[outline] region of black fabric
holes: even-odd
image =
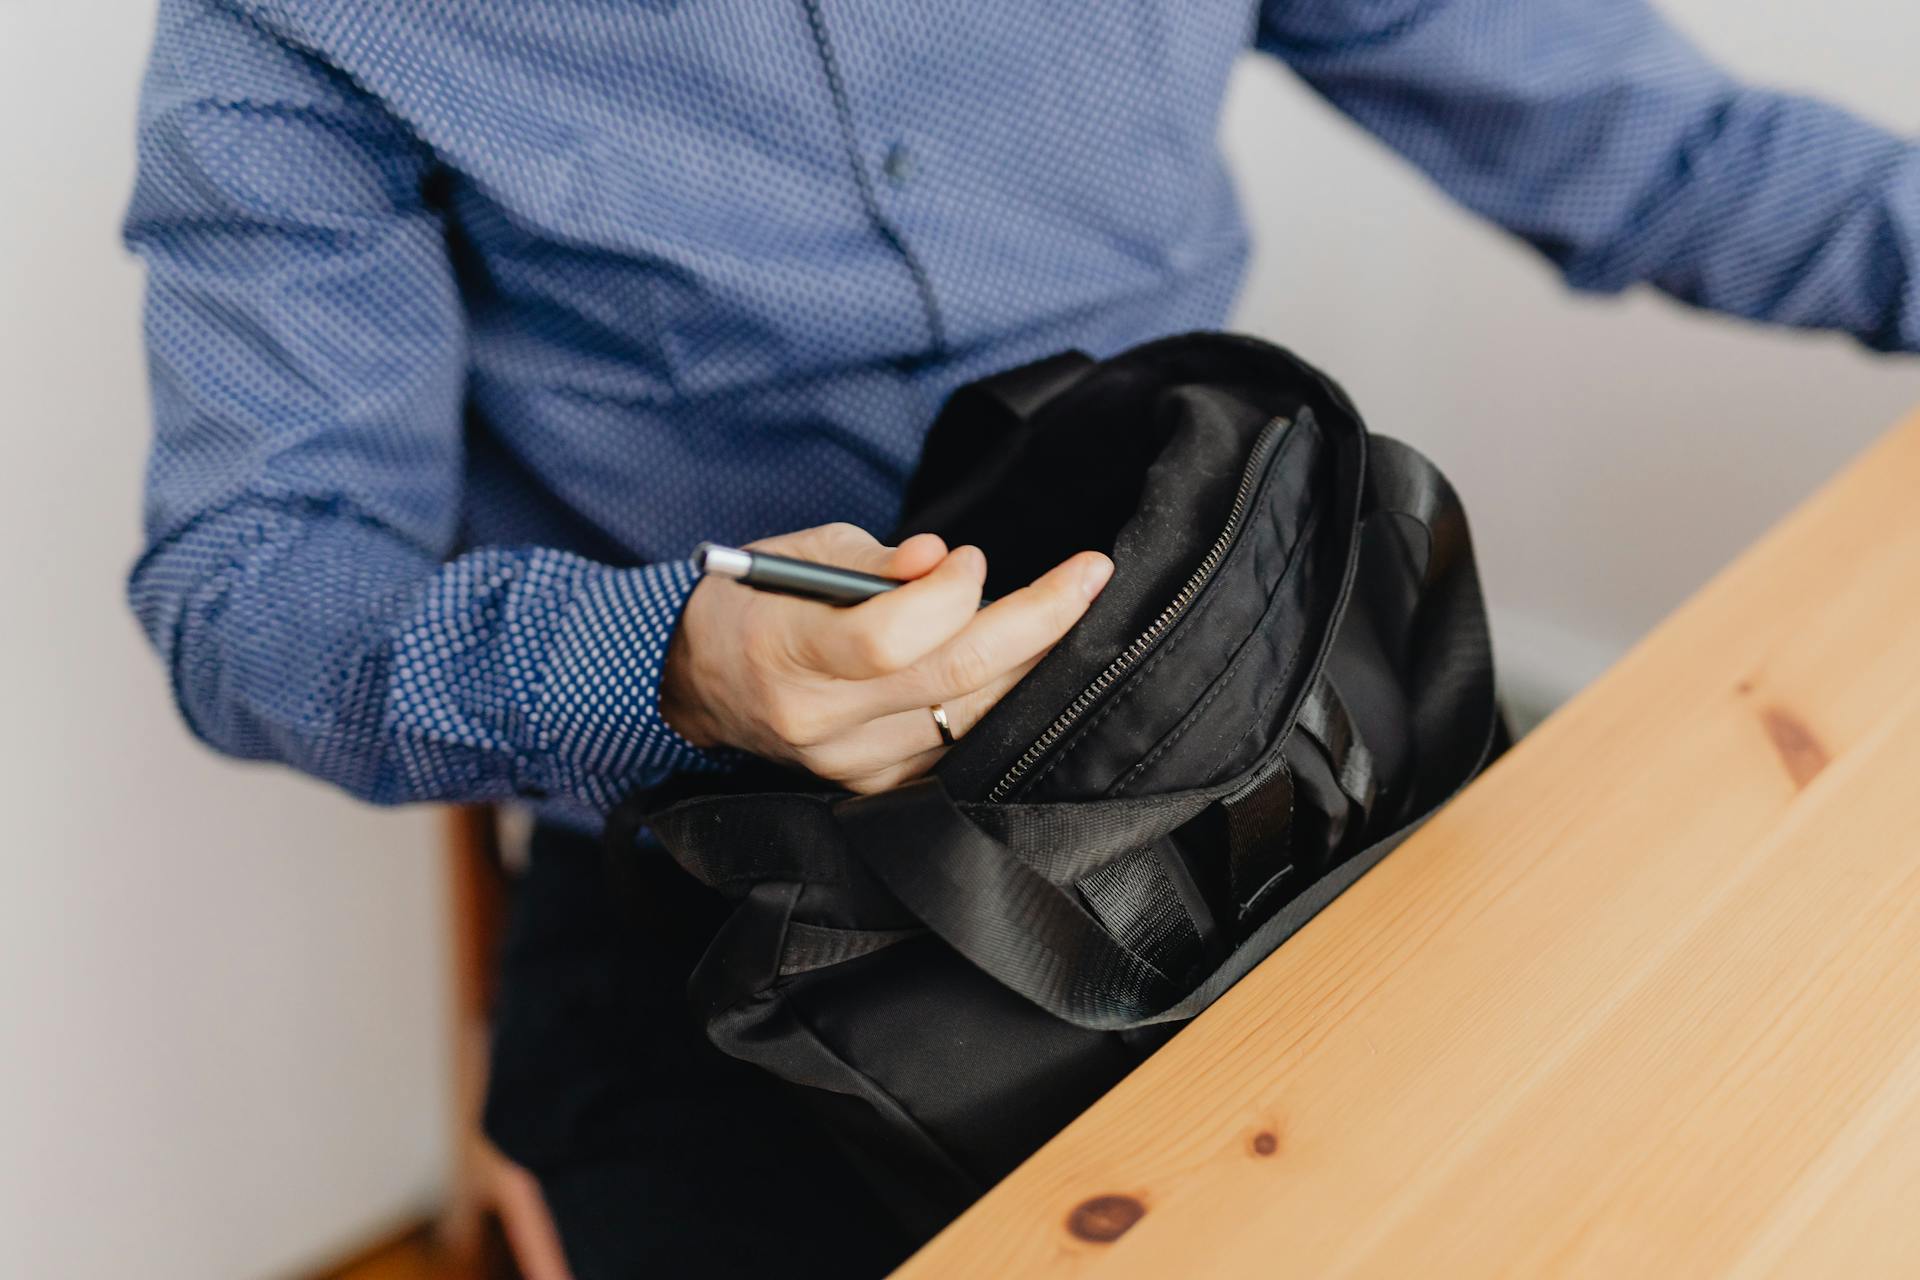
[[[608,828],[617,863],[630,858],[633,833],[647,822],[684,868],[735,904],[700,964],[692,994],[710,1036],[730,1054],[808,1090],[904,1224],[918,1236],[934,1231],[1351,885],[1479,770],[1500,734],[1483,603],[1459,500],[1433,466],[1403,444],[1371,436],[1341,389],[1291,354],[1250,339],[1204,333],[1150,344],[1095,364],[1073,353],[957,393],[934,426],[902,527],[983,546],[997,594],[1087,546],[1111,550],[1116,573],[1084,618],[926,777],[878,796],[838,797],[808,778],[771,772],[633,799]]]
[[[504,948],[486,1122],[494,1143],[538,1178],[578,1280],[631,1280],[650,1276],[772,1274],[835,1277],[885,1274],[910,1244],[844,1155],[805,1110],[771,1078],[714,1050],[686,1004],[686,978],[728,911],[724,901],[679,871],[657,846],[632,862],[629,897],[616,909],[608,890],[604,851],[588,836],[544,827],[535,832],[530,865],[517,884]]]

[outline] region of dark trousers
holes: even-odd
[[[726,911],[724,902],[679,870],[664,852],[615,897],[596,841],[555,827],[536,830],[530,867],[519,883],[504,949],[486,1127],[495,1144],[539,1179],[577,1280],[631,1280],[636,1277],[768,1274],[850,1277],[881,1274],[905,1257],[908,1245],[861,1180],[793,1095],[755,1069],[725,1058],[710,1046],[686,1007],[685,980]]]

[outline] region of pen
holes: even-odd
[[[691,558],[696,572],[735,580],[760,590],[810,599],[837,605],[854,605],[902,585],[902,581],[766,552],[750,551],[704,542],[695,548]]]

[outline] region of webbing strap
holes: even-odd
[[[685,870],[710,887],[732,896],[744,894],[755,882],[842,884],[847,876],[846,846],[831,810],[832,795],[789,792],[778,792],[689,799],[653,812],[637,811],[631,819],[635,833],[643,819]],[[609,839],[615,851],[630,848],[633,834],[617,832],[610,822]]]
[[[1072,895],[1043,877],[960,813],[937,777],[926,777],[899,788],[842,802],[836,810],[849,847],[907,908],[951,946],[1002,983],[1065,1020],[1084,1026],[1116,1028],[1131,1024],[1142,1012],[1167,1005],[1178,993],[1165,975],[1110,935]]]
[[[1378,785],[1373,757],[1357,732],[1349,709],[1329,677],[1323,672],[1302,704],[1295,726],[1312,738],[1322,751],[1342,792],[1355,807],[1362,823],[1374,807]]]
[[[873,953],[907,939],[925,935],[925,929],[846,929],[788,921],[780,954],[778,973],[783,977],[827,967]]]
[[[1292,857],[1293,815],[1296,789],[1283,752],[1277,752],[1269,770],[1252,785],[1221,801],[1232,905],[1242,917],[1295,870]]]

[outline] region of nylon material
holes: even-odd
[[[839,811],[850,843],[873,871],[937,934],[1004,984],[1064,1019],[1086,1025],[1121,1022],[1168,987],[1165,976],[1113,939],[1071,897],[1020,862],[952,807],[935,779],[843,804]]]
[[[1140,1026],[1187,1019],[1203,1010],[1281,943],[1400,844],[1467,783],[1485,763],[1499,732],[1484,606],[1463,512],[1450,486],[1431,464],[1403,444],[1377,437],[1373,461],[1376,494],[1383,495],[1388,510],[1415,520],[1427,531],[1429,553],[1424,567],[1426,591],[1411,641],[1415,669],[1468,674],[1415,687],[1415,719],[1433,735],[1423,739],[1420,770],[1434,780],[1425,789],[1417,817],[1333,869],[1286,904],[1223,963],[1215,973],[1169,1007],[1142,1019]]]
[[[1185,975],[1221,945],[1227,895],[1220,891],[1218,839],[1209,839],[1204,824],[1187,823],[1177,832],[1153,842],[1149,847],[1164,868],[1175,895],[1195,935],[1196,951],[1185,963],[1158,965],[1165,971]]]
[[[1482,610],[1443,604],[1422,613],[1423,631],[1454,634],[1457,638],[1449,647],[1424,649],[1414,667],[1417,684],[1434,695],[1415,704],[1415,738],[1418,752],[1416,772],[1418,803],[1437,804],[1442,794],[1450,794],[1434,765],[1448,757],[1459,731],[1450,706],[1495,706],[1495,694],[1491,671],[1491,648]]]
[[[1181,896],[1153,846],[1146,846],[1104,865],[1080,882],[1078,889],[1087,908],[1117,940],[1163,973],[1183,973],[1198,957],[1199,934],[1183,905]]]
[[[1236,798],[1234,802],[1223,805],[1229,893],[1233,904],[1244,913],[1258,895],[1293,863],[1293,822],[1295,795],[1291,770],[1286,765],[1284,756],[1266,783]]]
[[[1004,512],[996,530],[956,528],[941,530],[951,541],[977,541],[986,551],[991,572],[1003,544],[1016,535],[1028,557],[1042,544],[1058,542],[1025,568],[1037,573],[1072,552],[1091,546],[1111,552],[1114,575],[1083,617],[1019,685],[977,725],[939,767],[944,780],[981,773],[979,791],[959,791],[963,797],[984,793],[1040,732],[1151,623],[1186,580],[1223,525],[1244,466],[1250,433],[1247,423],[1210,409],[1177,417],[1156,409],[1151,429],[1128,431],[1123,424],[1079,441],[1066,457],[1051,461],[1031,456],[1024,460],[1039,491],[1028,495],[1017,521]],[[1087,470],[1095,457],[1106,480],[1085,488],[1094,493],[1129,490],[1127,517],[1106,546],[1095,536],[1056,536],[1031,528],[1037,512],[1062,507],[1061,478]],[[1128,453],[1105,442],[1112,435],[1171,439],[1150,454]],[[1122,403],[1107,413],[1139,416],[1140,405]],[[1076,415],[1081,431],[1103,420]]]
[[[935,782],[846,802],[821,819],[832,797],[720,796],[676,817],[663,841],[703,846],[682,856],[737,887],[753,870],[823,873],[803,889],[769,884],[751,894],[735,934],[741,957],[718,940],[701,973],[734,1003],[710,1009],[709,1033],[726,1050],[804,1085],[835,1092],[882,1171],[895,1165],[915,1196],[953,1211],[1054,1132],[1180,1022],[1203,1009],[1403,839],[1400,812],[1424,813],[1475,771],[1495,724],[1484,618],[1463,521],[1452,493],[1418,454],[1383,440],[1373,457],[1344,392],[1309,368],[1253,340],[1207,335],[1169,341],[1102,364],[1040,411],[1070,415],[1103,399],[1088,392],[1119,365],[1135,402],[1168,383],[1215,384],[1266,416],[1310,402],[1334,452],[1331,496],[1314,495],[1338,523],[1358,524],[1363,483],[1376,519],[1344,558],[1312,556],[1330,606],[1300,674],[1303,688],[1330,679],[1392,793],[1351,842],[1369,846],[1314,879],[1280,884],[1274,913],[1198,981],[1170,980],[1145,957],[1153,932],[1125,922],[1125,895],[1141,896],[1140,921],[1173,895],[1167,882],[1122,861],[1246,785],[1284,749],[1277,741],[1234,776],[1162,795],[1068,804],[956,807]],[[780,978],[779,964],[832,953],[810,927],[892,929],[909,915],[936,932]],[[1242,723],[1211,715],[1198,720],[1168,753],[1219,752],[1248,737],[1246,696],[1237,682],[1215,699],[1215,711],[1239,705]],[[1112,929],[1069,886],[1095,875]],[[1016,725],[1018,752],[1057,711],[1057,703]],[[1405,529],[1400,511],[1429,520],[1435,531]],[[1323,788],[1339,794],[1330,768]]]
[[[1356,586],[1350,606],[1341,622],[1327,664],[1327,677],[1336,684],[1374,761],[1377,793],[1370,811],[1376,820],[1392,821],[1406,814],[1409,772],[1414,758],[1410,658],[1401,639],[1411,618],[1414,583],[1390,521],[1370,518],[1364,526]],[[1391,656],[1384,635],[1396,637]]]
[[[940,1141],[867,1070],[852,1063],[812,1028],[804,1014],[811,979],[791,980],[782,991],[762,993],[716,1012],[707,1020],[708,1037],[729,1056],[754,1064],[795,1085],[860,1100],[877,1123],[857,1129],[871,1145],[866,1151],[873,1164],[883,1166],[888,1178],[874,1180],[905,1220],[932,1234],[957,1209],[983,1193],[987,1184],[959,1164]]]
[[[1360,811],[1363,819],[1373,806],[1376,790],[1373,760],[1337,687],[1324,673],[1303,703],[1296,725],[1316,742],[1327,759],[1339,787]]]
[[[1204,779],[1251,770],[1288,734],[1304,685],[1303,673],[1313,664],[1300,661],[1315,648],[1306,637],[1325,634],[1325,559],[1308,542],[1308,554],[1293,557],[1268,601],[1265,614],[1243,633],[1239,647],[1199,703],[1115,784],[1135,794],[1191,786]]]
[[[1441,798],[1405,825],[1338,865],[1292,899],[1261,926],[1216,971],[1183,998],[1162,1011],[1145,1016],[1133,1025],[1146,1026],[1188,1020],[1207,1008],[1241,978],[1404,841],[1472,779],[1486,759],[1494,739],[1494,712],[1490,698],[1481,746],[1469,749],[1462,744],[1482,735],[1473,729],[1455,737],[1465,759],[1472,761]],[[1454,768],[1462,767],[1457,759]]]
[[[1094,366],[1091,358],[1082,352],[1070,350],[967,385],[953,393],[930,429],[904,499],[902,526],[938,527],[981,502],[988,489],[1003,480],[1022,452],[1017,439],[1040,408],[1068,389]]]
[[[826,975],[795,997],[802,1017],[841,1060],[885,1079],[886,1090],[983,1186],[999,1179],[1136,1064],[1138,1056],[1114,1037],[1087,1035],[1008,991],[983,984],[978,972],[957,956],[936,946],[910,943],[889,954],[885,963],[856,964]]]
[[[1070,886],[1101,865],[1136,848],[1163,838],[1204,808],[1211,800],[1210,793],[1198,791],[1184,795],[1075,804],[1011,805],[960,805],[961,812],[1020,860],[1057,886]]]
[[[920,921],[851,854],[847,853],[846,876],[841,882],[833,884],[809,883],[795,909],[795,919],[818,927],[851,930],[894,930],[920,928]]]
[[[1375,462],[1387,476],[1380,492],[1407,495],[1424,510],[1454,517],[1431,525],[1426,581],[1433,595],[1420,610],[1412,646],[1416,666],[1442,671],[1477,668],[1479,675],[1420,686],[1415,717],[1435,727],[1434,752],[1422,755],[1421,764],[1434,775],[1433,789],[1449,797],[1479,769],[1493,739],[1495,713],[1486,654],[1484,612],[1463,523],[1452,495],[1426,461],[1403,447],[1384,449]],[[1406,836],[1404,829],[1394,832],[1320,878],[1278,911],[1187,996],[1159,1009],[1146,987],[1123,976],[1121,985],[1099,990],[1104,975],[1115,973],[1112,946],[1072,982],[1061,999],[1058,970],[1050,967],[1033,991],[1023,986],[1035,976],[1006,967],[989,970],[1060,1016],[1092,1030],[1120,1030],[1190,1017],[1209,1003]],[[1460,690],[1481,701],[1461,703]]]
[[[680,865],[702,882],[730,897],[738,897],[763,880],[803,881],[818,884],[845,883],[849,861],[826,796],[797,793],[708,797],[680,802],[647,816],[647,823]]]
[[[842,963],[868,955],[913,937],[924,936],[925,931],[917,928],[887,930],[834,928],[793,921],[788,925],[778,967],[778,976],[786,977]]]
[[[1042,507],[1058,496],[1058,477],[1078,474],[1099,458],[1103,483],[1112,485],[1114,472],[1136,465],[1124,451],[1141,432],[1136,428],[1142,406],[1156,403],[1163,388],[1181,385],[1225,387],[1252,409],[1247,415],[1249,437],[1275,415],[1292,415],[1299,409],[1302,384],[1326,392],[1326,407],[1345,424],[1358,424],[1340,390],[1290,353],[1257,340],[1231,335],[1182,335],[1145,345],[1110,359],[1043,408],[1029,433],[1034,439],[1075,427],[1090,435],[1043,474],[1054,482],[1054,493],[1035,495]],[[1116,565],[1115,575],[1090,610],[1054,650],[944,758],[936,770],[958,799],[982,797],[1024,748],[1151,619],[1204,551],[1204,544],[1157,573],[1131,563]],[[1223,517],[1231,489],[1212,504],[1194,492],[1188,520],[1148,549],[1157,562],[1179,546],[1178,538],[1215,505]],[[1004,529],[965,525],[963,538],[988,548],[991,567]],[[938,528],[923,520],[909,520],[901,531],[957,532],[950,522]],[[1221,521],[1201,519],[1209,539]],[[1061,555],[1087,545],[1074,538]]]
[[[1413,687],[1427,694],[1415,703],[1415,742],[1421,764],[1446,757],[1455,747],[1460,728],[1448,710],[1451,705],[1487,706],[1491,741],[1494,700],[1491,643],[1464,511],[1454,490],[1437,469],[1405,444],[1382,438],[1377,489],[1383,503],[1413,521],[1426,537],[1421,600],[1410,627]],[[1423,768],[1415,776],[1424,782],[1418,803],[1435,803],[1440,787]]]
[[[1308,542],[1312,562],[1327,569],[1337,584],[1322,620],[1310,621],[1294,635],[1321,635],[1322,643],[1313,648],[1311,662],[1298,669],[1300,682],[1286,702],[1277,703],[1270,697],[1261,702],[1263,717],[1277,704],[1285,713],[1271,727],[1269,746],[1256,748],[1243,769],[1239,752],[1263,722],[1257,717],[1230,749],[1219,749],[1218,742],[1204,742],[1191,749],[1198,753],[1214,747],[1215,769],[1232,775],[1236,780],[1218,793],[1226,794],[1239,779],[1255,775],[1285,741],[1294,698],[1320,676],[1341,619],[1351,600],[1358,564],[1359,539],[1354,530],[1360,517],[1367,476],[1367,438],[1363,425],[1334,405],[1334,433],[1330,440],[1335,466],[1331,483],[1336,501],[1331,518],[1335,527],[1348,531],[1339,541],[1324,538]],[[1299,414],[1301,421],[1318,421],[1318,411],[1304,407]],[[1336,401],[1344,400],[1338,389],[1328,385]],[[1221,703],[1223,713],[1232,707],[1231,701]]]
[[[1330,762],[1318,742],[1302,733],[1289,740],[1285,754],[1294,785],[1294,829],[1291,835],[1293,857],[1308,881],[1317,876],[1338,854],[1344,845],[1349,853],[1353,846],[1345,844],[1349,835],[1362,836],[1357,824],[1365,818],[1338,785]]]
[[[1109,691],[1102,705],[1053,750],[1050,760],[1023,786],[1023,797],[1076,800],[1110,793],[1201,703],[1265,615],[1272,599],[1288,590],[1288,573],[1316,520],[1319,505],[1313,499],[1325,460],[1324,437],[1311,416],[1303,413],[1276,448],[1247,508],[1251,516],[1209,583],[1157,650],[1119,686]],[[1272,558],[1285,566],[1274,572]]]
[[[767,883],[755,886],[737,905],[721,927],[689,979],[689,998],[695,1010],[708,1020],[770,988],[777,979],[786,926],[801,886],[790,884]]]
[[[647,823],[684,871],[730,897],[739,898],[759,882],[774,881],[801,883],[806,889],[795,910],[810,923],[828,927],[882,929],[911,927],[918,922],[851,856],[831,808],[840,793],[726,793],[675,803],[650,816]],[[610,832],[615,857],[635,856],[630,840],[622,840]]]
[[[1206,1009],[1321,910],[1400,845],[1426,819],[1424,814],[1419,822],[1412,823],[1333,869],[1300,893],[1257,928],[1219,968],[1181,1000],[1163,1010],[1147,1014],[1131,1025],[1140,1027],[1187,1021]]]

